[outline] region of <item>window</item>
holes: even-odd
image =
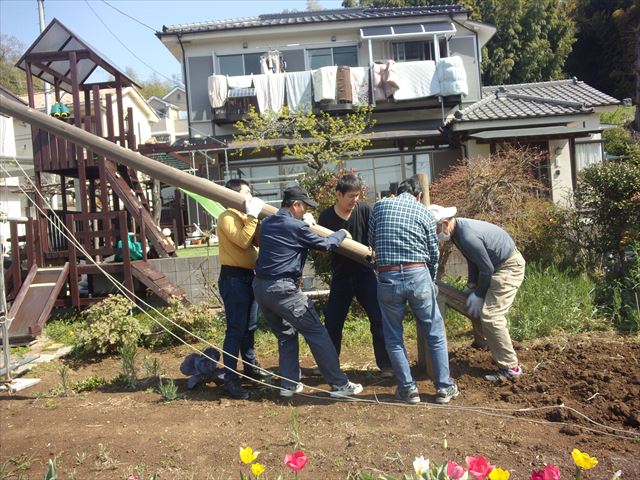
[[[237,76],[261,73],[260,62],[260,58],[263,52],[257,53],[232,55],[218,56],[219,66],[219,75]]]
[[[354,67],[358,66],[357,47],[355,46],[346,46],[344,47],[333,47],[317,49],[311,49],[307,50],[310,69],[316,69],[327,66],[350,66]]]
[[[587,167],[594,164],[602,162],[602,143],[598,142],[590,142],[588,143],[576,143],[575,148],[575,155],[576,173]]]
[[[305,70],[305,59],[304,50],[288,50],[280,52],[285,62],[287,72],[296,72]]]
[[[412,41],[410,42],[396,42],[392,43],[392,49],[393,59],[398,62],[433,60],[437,59],[436,58],[433,41]],[[448,56],[448,48],[446,38],[439,38],[439,54],[441,58]]]
[[[187,120],[187,111],[185,110],[180,110],[178,113],[178,119],[181,120]]]

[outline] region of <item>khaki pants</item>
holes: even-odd
[[[490,282],[490,286],[486,294],[479,325],[495,362],[499,367],[504,369],[518,365],[518,359],[514,350],[507,325],[506,315],[514,300],[519,287],[523,283],[526,263],[520,252],[516,252],[502,264],[493,274]]]

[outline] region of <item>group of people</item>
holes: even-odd
[[[340,367],[339,359],[344,324],[353,299],[357,299],[369,318],[375,359],[381,377],[396,377],[396,399],[408,403],[420,403],[420,395],[413,377],[403,339],[403,320],[407,303],[426,334],[436,390],[435,403],[446,404],[460,393],[450,374],[445,324],[437,303],[436,275],[440,256],[439,241],[452,241],[468,261],[467,307],[473,320],[475,341],[490,349],[499,370],[485,378],[491,381],[516,378],[523,374],[510,338],[505,316],[523,279],[525,263],[511,238],[504,230],[490,223],[457,217],[455,207],[425,206],[421,203],[423,189],[417,178],[412,177],[400,183],[395,196],[379,200],[373,207],[359,200],[364,186],[356,175],[343,175],[337,183],[335,204],[321,212],[318,223],[334,232],[324,238],[313,231],[314,219],[307,209],[319,206],[300,186],[289,187],[284,192],[281,208],[273,215],[258,221],[264,202],[251,194],[251,186],[242,179],[231,179],[225,186],[245,196],[245,213],[230,208],[220,215],[217,226],[221,267],[219,289],[224,305],[227,327],[223,346],[224,382],[227,395],[242,399],[249,398],[249,391],[242,386],[236,370],[238,357],[242,357],[245,376],[258,379],[269,375],[257,362],[254,349],[258,305],[278,341],[281,396],[290,397],[303,391],[299,362],[298,339],[300,334],[309,346],[320,373],[331,387],[330,397],[348,397],[362,392],[362,385],[350,381]],[[308,250],[334,251],[347,237],[369,247],[376,262],[366,265],[332,252],[332,279],[323,324],[313,303],[301,289],[301,279]]]

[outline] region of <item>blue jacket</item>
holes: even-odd
[[[259,253],[255,269],[257,277],[265,279],[291,278],[297,279],[302,276],[303,269],[309,249],[324,251],[332,250],[340,244],[346,236],[346,232],[342,231],[336,232],[326,237],[322,237],[312,231],[304,221],[295,219],[287,208],[280,208],[277,213],[263,220],[260,227],[260,242]]]

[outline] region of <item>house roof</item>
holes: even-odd
[[[158,36],[192,33],[197,33],[252,28],[304,24],[370,20],[422,16],[460,14],[469,14],[469,10],[460,5],[442,5],[440,6],[402,7],[380,8],[357,8],[311,11],[270,14],[266,14],[253,17],[172,25],[164,25],[161,33],[157,32]]]
[[[583,82],[575,78],[567,80],[483,87],[483,99],[455,113],[453,120],[449,123],[458,123],[478,121],[505,120],[572,115],[592,112],[594,107],[618,105],[620,101],[594,88]]]

